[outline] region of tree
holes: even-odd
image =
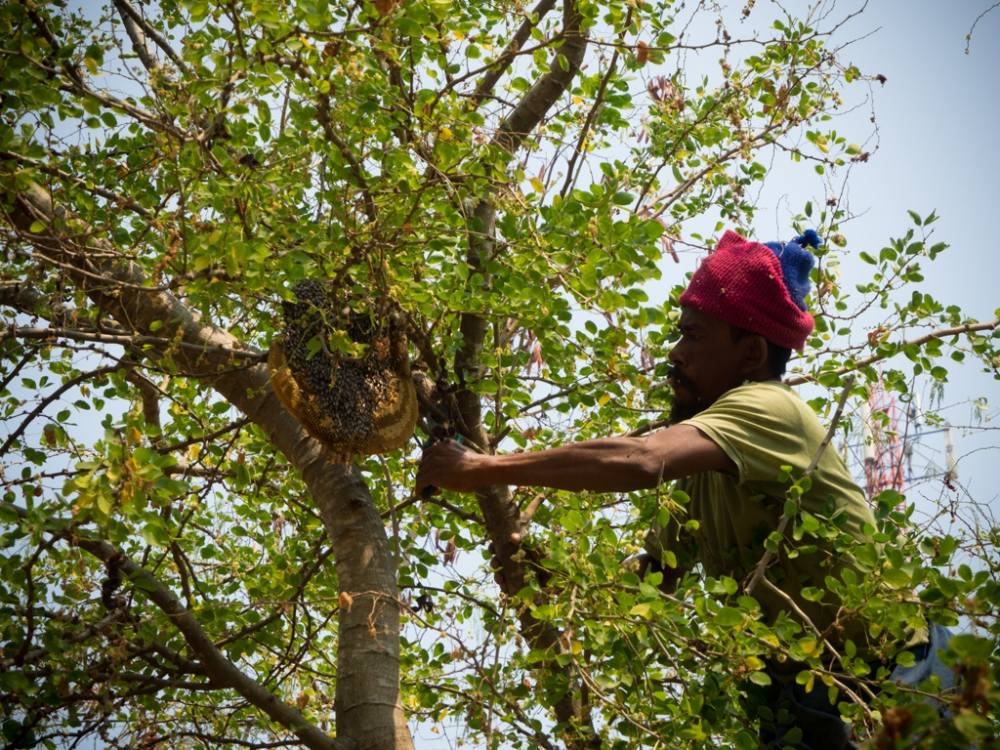
[[[692,39],[685,8],[670,2],[393,2],[165,0],[154,7],[115,0],[98,10],[27,0],[2,6],[0,177],[4,218],[4,471],[2,591],[4,738],[12,746],[61,746],[94,736],[111,746],[197,745],[407,748],[417,725],[453,720],[468,741],[493,747],[754,746],[754,734],[735,708],[743,681],[764,682],[763,658],[786,655],[809,663],[801,678],[847,692],[842,671],[824,669],[824,642],[801,622],[768,628],[739,582],[688,577],[675,597],[620,567],[654,517],[679,510],[685,498],[667,490],[621,498],[489,488],[472,497],[410,497],[417,448],[345,462],[322,448],[275,397],[265,359],[293,285],[303,279],[332,280],[350,304],[373,316],[390,304],[405,318],[411,352],[437,393],[422,404],[426,426],[443,420],[479,450],[533,448],[610,432],[649,430],[670,401],[656,386],[676,319],[680,274],[662,300],[646,291],[685,236],[698,247],[711,242],[684,227],[706,213],[739,227],[755,215],[746,191],[765,178],[764,154],[779,152],[830,171],[868,157],[830,125],[844,88],[868,78],[841,58],[831,13],[782,16],[754,38],[733,39],[722,17],[708,42]],[[888,560],[872,555],[869,579],[831,582],[843,600],[866,612],[889,641],[925,608],[940,622],[969,618],[977,628],[953,649],[966,688],[943,723],[906,691],[883,690],[883,737],[986,737],[996,729],[996,602],[996,525],[971,535],[972,562],[951,575],[946,567],[961,539],[919,534],[885,496],[882,535],[899,534]],[[928,216],[882,250],[860,303],[838,288],[841,207],[802,211],[834,238],[816,275],[821,325],[798,365],[800,377],[835,391],[858,372],[846,395],[862,395],[876,363],[904,354],[907,370],[889,369],[887,386],[905,392],[912,372],[944,380],[943,355],[967,348],[996,372],[996,321],[976,322],[930,298],[904,294],[944,246],[927,242]],[[891,308],[890,322],[870,340],[841,345],[860,310]],[[719,70],[701,79],[685,69],[683,54],[714,49]],[[786,513],[796,541],[820,532],[816,519],[797,517],[793,501]],[[869,726],[878,717],[848,700],[844,715]],[[835,401],[825,389],[813,404],[829,418]],[[928,329],[908,342],[902,330]]]

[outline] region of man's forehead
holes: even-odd
[[[679,325],[686,328],[690,328],[694,327],[701,328],[708,328],[715,327],[723,323],[722,321],[695,308],[686,306],[682,308]]]

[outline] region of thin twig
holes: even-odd
[[[965,333],[995,330],[1000,324],[1000,318],[985,322],[972,322],[958,326],[935,330],[915,339],[901,342],[893,351],[887,354],[877,354],[858,361],[848,366],[844,366],[832,371],[822,371],[814,375],[801,375],[785,380],[785,385],[798,385],[816,380],[819,375],[825,375],[831,372],[836,375],[842,375],[846,373],[856,371],[894,355],[904,348],[911,346],[921,346],[932,340]]]
[[[975,20],[966,35],[966,44],[964,52],[967,56],[970,52],[970,46],[973,33],[980,20],[993,10],[1000,6],[1000,2],[995,2],[995,3],[981,12]]]
[[[52,403],[57,400],[67,391],[75,387],[88,379],[97,378],[123,368],[122,362],[85,372],[64,382],[61,386],[44,398],[9,436],[0,448],[0,455],[4,455],[20,437],[31,423]]]
[[[810,628],[817,637],[836,659],[838,663],[843,664],[842,656],[795,601],[795,600],[765,577],[760,582],[770,591],[782,599],[804,624]],[[848,694],[858,705],[862,707],[868,719],[873,720],[872,715],[867,702],[862,699],[852,690],[834,677],[836,684]],[[864,684],[860,683],[872,700],[877,696]]]
[[[108,333],[70,329],[46,327],[47,328],[11,328],[5,333],[16,338],[49,341],[60,338],[81,341],[95,342],[133,347],[152,346],[158,349],[168,349],[172,347],[183,347],[201,352],[226,354],[236,358],[257,362],[266,361],[267,353],[254,350],[235,349],[227,347],[206,345],[182,341],[171,338],[122,333]]]
[[[519,521],[522,526],[527,526],[535,514],[546,498],[548,494],[547,492],[539,492],[533,497],[521,512]]]

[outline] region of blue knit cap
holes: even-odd
[[[803,234],[786,243],[774,242],[762,243],[776,255],[780,262],[784,281],[793,301],[800,310],[806,311],[805,296],[809,293],[810,287],[809,275],[814,263],[814,257],[805,247],[817,248],[822,244],[822,240],[814,229],[807,229]]]

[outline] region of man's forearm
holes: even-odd
[[[644,440],[635,438],[609,438],[586,441],[548,450],[483,457],[482,463],[474,469],[476,483],[481,485],[496,484],[536,486],[568,490],[615,491],[628,491],[654,487],[662,479],[664,467],[648,449]]]
[[[470,491],[489,485],[513,485],[546,487],[573,491],[588,490],[601,492],[616,491],[622,492],[655,487],[660,482],[710,470],[735,474],[735,464],[717,445],[693,426],[681,424],[638,438],[611,438],[586,441],[546,450],[496,456],[478,454],[452,441],[443,441],[428,448],[422,459],[415,483],[415,492],[430,486],[459,491]]]

